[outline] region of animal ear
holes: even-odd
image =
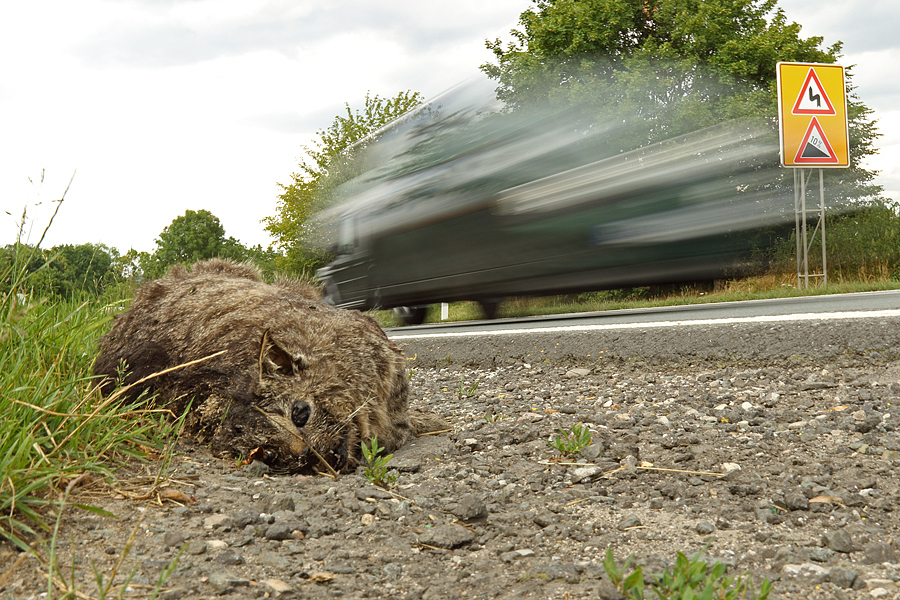
[[[271,376],[275,375],[288,376],[298,375],[303,366],[296,360],[275,341],[269,336],[269,332],[267,329],[263,334],[260,347],[259,362],[260,379],[262,379],[263,374]]]

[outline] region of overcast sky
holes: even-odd
[[[227,233],[249,246],[271,242],[259,220],[274,214],[279,183],[286,183],[316,131],[328,126],[345,105],[360,107],[367,92],[390,98],[403,89],[421,92],[429,98],[477,73],[478,66],[492,58],[483,41],[500,37],[505,40],[530,0],[456,0],[452,3],[405,0],[33,0],[2,3],[0,22],[0,247],[15,240],[23,209],[27,209],[25,240],[36,244],[73,172],[72,185],[42,246],[100,242],[120,250],[152,251],[160,231],[188,209],[207,209],[220,219]],[[881,154],[869,162],[889,196],[900,201],[900,14],[893,0],[780,0],[789,20],[803,24],[802,36],[822,35],[826,45],[843,40],[844,66],[851,65],[859,95],[879,119]]]

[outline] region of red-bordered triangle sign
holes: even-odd
[[[817,164],[838,163],[838,157],[827,139],[817,118],[813,117],[801,142],[794,160],[795,164],[804,164],[813,163]]]
[[[814,68],[810,68],[803,85],[791,111],[795,115],[836,115],[835,109],[817,76]]]

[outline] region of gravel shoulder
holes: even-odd
[[[681,552],[727,563],[732,574],[750,572],[757,583],[768,577],[775,585],[770,598],[854,599],[893,598],[900,596],[900,521],[894,507],[900,499],[900,355],[900,321],[865,320],[816,326],[752,325],[617,332],[570,337],[541,336],[493,341],[453,340],[404,342],[412,370],[413,406],[426,407],[447,418],[450,432],[419,438],[395,453],[390,465],[398,470],[397,486],[387,492],[365,481],[361,470],[338,478],[270,476],[257,464],[242,466],[212,458],[205,449],[183,443],[165,473],[168,486],[145,501],[133,498],[148,488],[160,465],[135,466],[132,490],[113,495],[83,487],[73,500],[105,509],[116,519],[68,506],[57,549],[63,573],[84,595],[99,597],[94,569],[108,579],[123,555],[115,583],[134,573],[124,597],[149,597],[160,576],[183,549],[159,596],[169,600],[203,598],[615,598],[600,563],[609,547],[620,562],[631,554],[646,572],[662,572]],[[46,598],[45,566],[6,548],[0,554],[0,595],[10,598]],[[592,443],[570,464],[547,441],[578,422],[591,427]]]

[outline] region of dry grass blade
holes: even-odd
[[[636,466],[636,470],[645,470],[667,472],[698,475],[707,475],[717,477],[723,477],[727,474],[723,473],[709,472],[686,470],[675,469],[646,466]]]
[[[26,402],[14,399],[8,398],[6,399],[14,404],[23,406],[46,415],[68,418],[87,419],[96,416],[96,412],[88,414],[86,413],[63,413],[54,411]],[[145,409],[134,411],[130,411],[116,414],[120,417],[127,417],[158,413],[166,413],[173,414],[171,410],[162,408],[164,409]]]
[[[439,435],[452,432],[454,430],[447,428],[449,429],[445,429],[420,433],[415,436],[420,437],[428,436]]]
[[[226,349],[204,357],[174,366],[164,370],[150,374],[133,383],[116,390],[107,400],[108,403],[111,399],[117,399],[126,392],[132,388],[150,380],[169,373],[178,370],[204,362],[226,353]]]
[[[56,203],[55,209],[47,225],[44,229],[38,242],[35,246],[35,248],[39,248],[43,242],[61,206],[64,201],[74,179],[77,170],[75,170],[72,175],[62,195]],[[24,225],[24,215],[23,217],[23,227]]]
[[[0,578],[0,586],[4,586],[11,575],[16,572],[21,563],[30,555],[25,552],[21,552],[14,562]]]
[[[608,475],[632,468],[636,470],[656,471],[665,472],[696,475],[700,476],[705,475],[717,477],[725,477],[726,474],[722,473],[709,472],[686,470],[675,469],[646,466],[638,466],[630,467],[627,465],[623,465],[619,467],[602,473],[602,475]]]

